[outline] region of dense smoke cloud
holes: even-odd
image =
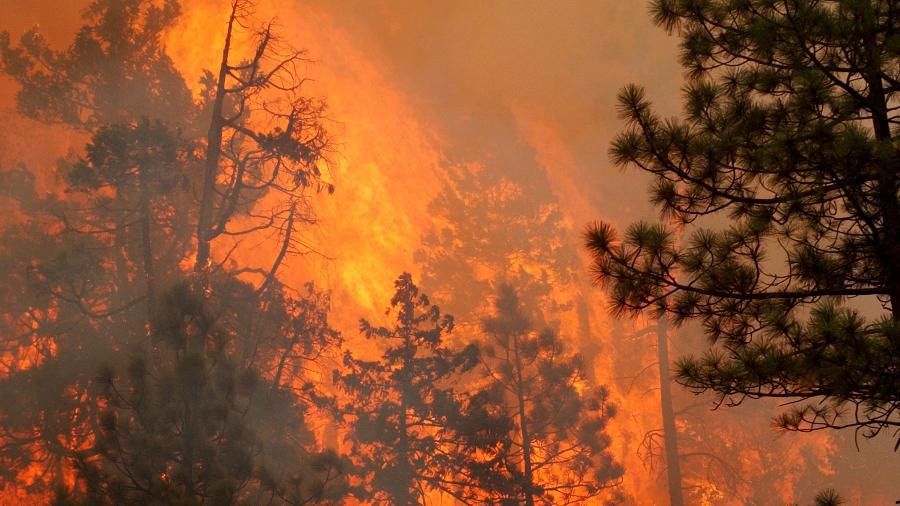
[[[650,207],[634,203],[643,201],[644,183],[632,173],[624,175],[610,168],[606,153],[610,139],[619,128],[615,110],[615,96],[619,88],[629,82],[645,83],[652,97],[671,113],[676,113],[682,74],[677,62],[677,39],[652,25],[643,2],[524,2],[513,8],[501,2],[454,2],[438,7],[415,2],[312,2],[319,8],[327,10],[382,65],[385,71],[450,139],[447,155],[460,159],[490,156],[514,165],[535,164],[534,150],[521,130],[521,122],[534,121],[546,124],[565,140],[565,148],[575,157],[577,174],[593,204],[617,210],[614,220],[646,215]],[[633,216],[619,216],[623,208]]]

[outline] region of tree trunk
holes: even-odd
[[[520,359],[518,347],[518,336],[511,336],[514,354],[516,379],[516,387],[519,419],[520,425],[520,433],[522,441],[523,463],[523,486],[524,504],[527,506],[534,506],[533,489],[533,474],[531,458],[531,446],[529,430],[527,422],[524,390],[521,359]]]
[[[237,15],[237,4],[234,4],[229,20],[218,77],[215,95],[207,138],[207,145],[197,231],[197,251],[194,269],[196,273],[205,270],[210,258],[210,246],[213,217],[213,201],[215,194],[215,186],[219,163],[221,157],[224,123],[223,114],[224,100],[227,92],[225,84],[229,69],[228,64],[233,28]]]
[[[116,279],[115,286],[116,292],[120,294],[127,289],[130,288],[128,260],[127,245],[128,241],[126,235],[128,226],[125,218],[121,218],[116,223],[116,228],[114,232],[114,245],[115,263],[114,274]]]
[[[589,308],[584,295],[580,294],[576,301],[576,310],[578,319],[579,339],[579,347],[583,359],[585,379],[591,384],[596,384],[595,363],[596,358],[599,353],[599,342],[592,336]]]
[[[288,347],[284,351],[279,359],[279,360],[272,384],[272,390],[275,391],[280,387],[281,380],[286,362],[291,352],[292,352],[298,341],[298,337],[296,335],[289,343]]]
[[[151,216],[149,190],[149,182],[144,168],[140,166],[138,175],[140,184],[141,230],[142,251],[146,289],[147,325],[152,325],[155,311],[156,295],[156,283],[154,269],[154,263],[151,239]]]
[[[664,436],[669,496],[671,506],[683,506],[681,475],[674,410],[672,402],[671,383],[669,365],[668,342],[665,316],[661,316],[658,321],[657,336],[657,345],[660,383],[661,407],[663,420]]]
[[[194,449],[193,440],[194,434],[193,430],[194,426],[193,407],[186,398],[183,404],[184,412],[184,425],[182,435],[182,465],[184,469],[184,475],[186,495],[190,498],[194,498],[196,494],[196,490],[194,472]]]
[[[875,244],[882,261],[889,293],[892,319],[896,322],[900,322],[900,266],[897,261],[900,257],[900,202],[898,202],[898,182],[897,175],[900,168],[900,160],[896,155],[889,160],[879,162],[879,170],[877,192],[882,223],[881,230],[880,245]],[[874,136],[881,144],[889,146],[893,143],[889,110],[888,95],[885,89],[882,76],[883,72],[880,45],[877,41],[877,23],[869,9],[864,17],[863,39],[865,46],[866,63],[863,73],[868,89],[868,99]]]
[[[407,334],[405,338],[404,357],[404,371],[402,376],[401,385],[399,413],[399,438],[397,451],[398,462],[401,467],[401,483],[398,491],[397,502],[399,506],[415,506],[414,494],[412,489],[414,484],[410,453],[407,410],[409,404],[407,398],[411,382],[410,374],[412,367],[412,361],[413,353],[411,340]]]
[[[291,206],[285,226],[285,236],[280,249],[269,271],[260,286],[255,293],[258,295],[262,295],[275,278],[278,270],[290,248],[293,229],[296,211],[296,201]]]

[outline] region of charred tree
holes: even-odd
[[[298,248],[298,241],[290,236],[295,226],[315,220],[304,193],[309,188],[333,192],[333,185],[322,180],[330,141],[323,124],[324,102],[302,95],[304,52],[288,46],[269,23],[256,29],[248,56],[242,58],[233,41],[237,31],[251,26],[252,3],[248,0],[233,0],[224,41],[221,61],[216,75],[208,72],[204,80],[209,120],[206,138],[196,235],[197,249],[194,264],[194,271],[202,272],[210,268],[211,242],[221,235],[235,237],[280,227],[285,250]],[[263,196],[273,192],[281,195],[277,205],[264,210],[257,207]],[[250,219],[252,224],[239,229],[229,228],[229,223],[238,216]],[[283,258],[280,254],[261,283],[267,285]]]
[[[123,462],[102,447],[106,405],[112,400],[98,389],[97,369],[127,371],[134,357],[143,357],[167,372],[180,366],[177,352],[153,356],[163,337],[155,326],[162,293],[189,277],[191,290],[216,317],[217,332],[240,339],[227,339],[229,349],[214,358],[259,374],[268,399],[294,403],[299,411],[310,408],[318,394],[303,371],[341,338],[327,323],[327,297],[310,286],[305,294],[292,291],[277,279],[277,270],[286,257],[302,248],[297,228],[310,221],[305,190],[330,187],[320,179],[327,137],[320,119],[323,102],[300,95],[299,74],[300,51],[289,51],[267,24],[257,32],[251,58],[242,63],[233,46],[226,53],[226,78],[221,113],[223,138],[212,190],[203,186],[206,139],[217,82],[210,73],[205,80],[205,93],[196,104],[160,42],[179,14],[178,2],[171,0],[95,0],[85,12],[85,23],[71,46],[59,52],[49,47],[37,31],[28,32],[16,46],[5,32],[0,35],[0,69],[21,85],[17,99],[20,112],[38,121],[67,123],[90,136],[83,156],[70,156],[59,164],[60,193],[37,192],[34,173],[23,167],[0,171],[3,202],[21,213],[21,219],[0,228],[0,263],[11,274],[0,283],[4,303],[0,323],[2,352],[12,358],[0,375],[0,482],[48,492],[74,462],[90,463],[72,494],[84,492],[93,469],[109,471]],[[188,273],[197,258],[200,196],[212,191],[211,237],[269,234],[279,237],[273,261],[264,268],[229,261],[228,255],[201,273]],[[284,440],[280,431],[271,426],[257,432],[257,455],[271,464],[267,482],[276,502],[292,502],[292,470],[309,463],[315,452],[308,439]],[[184,432],[179,459],[196,463],[205,458],[203,441]],[[192,402],[183,401],[181,423],[201,430],[203,415]],[[234,2],[233,16],[245,30],[255,26],[246,2]],[[200,489],[192,465],[185,465],[185,494],[192,495]],[[244,231],[228,227],[239,218],[242,223],[256,222]],[[138,418],[144,414],[124,407],[121,416]],[[228,245],[240,254],[240,240]],[[259,275],[257,284],[246,280],[247,275]],[[172,427],[152,427],[161,434]]]

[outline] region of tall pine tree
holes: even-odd
[[[463,407],[461,396],[453,387],[461,374],[477,366],[477,348],[472,344],[456,351],[443,342],[453,328],[453,317],[442,314],[417,287],[408,273],[404,273],[395,282],[396,292],[390,302],[389,313],[395,321],[391,327],[376,326],[362,319],[361,332],[382,352],[377,360],[367,360],[349,351],[345,355],[343,372],[335,371],[335,379],[348,398],[342,409],[348,431],[347,440],[359,480],[356,493],[359,497],[376,503],[408,506],[424,504],[429,493],[445,493],[461,499],[466,499],[468,484],[461,481],[471,454],[463,451],[456,433]]]
[[[562,339],[551,329],[535,330],[526,315],[512,286],[504,284],[498,289],[494,314],[483,321],[486,337],[482,347],[482,365],[488,381],[485,390],[475,398],[490,412],[500,413],[508,419],[509,431],[503,435],[506,442],[494,458],[500,464],[495,467],[503,474],[507,484],[502,489],[488,490],[491,500],[504,504],[581,504],[586,501],[602,499],[601,495],[617,483],[623,471],[609,451],[610,439],[605,429],[617,409],[609,400],[608,389],[587,384],[581,356],[566,349]],[[616,496],[612,492],[606,499]]]
[[[683,118],[667,120],[655,113],[642,88],[630,85],[620,93],[620,110],[629,127],[614,142],[610,152],[618,165],[634,165],[653,176],[652,199],[666,215],[692,231],[680,239],[668,226],[642,223],[630,226],[620,240],[610,224],[593,225],[586,234],[598,279],[608,286],[616,312],[635,312],[651,308],[669,313],[677,323],[697,319],[714,345],[707,354],[679,361],[677,379],[696,392],[713,391],[729,404],[762,397],[801,400],[776,420],[781,427],[794,430],[854,427],[873,437],[885,428],[900,429],[900,236],[900,157],[896,100],[900,88],[898,32],[900,10],[889,0],[709,0],[658,0],[653,3],[654,21],[682,38],[682,64],[689,73]],[[882,308],[867,316],[847,303],[856,297]],[[718,227],[693,225],[697,219],[707,217],[728,219]]]

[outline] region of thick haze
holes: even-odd
[[[599,0],[534,1],[306,0],[262,0],[259,7],[261,15],[275,14],[292,44],[309,49],[311,88],[328,99],[338,145],[334,177],[338,191],[320,204],[320,229],[311,231],[311,246],[325,254],[289,260],[284,275],[299,283],[313,275],[335,292],[336,321],[345,333],[353,333],[360,311],[383,310],[392,279],[404,269],[417,270],[412,257],[430,220],[426,210],[447,167],[473,163],[544,184],[547,198],[559,200],[573,243],[587,221],[602,218],[622,227],[638,219],[655,219],[656,213],[647,202],[647,179],[635,170],[615,168],[607,155],[610,142],[623,125],[616,115],[616,94],[626,83],[644,84],[650,98],[663,114],[678,114],[683,78],[678,61],[678,38],[653,25],[645,1]],[[825,461],[793,470],[800,504],[809,502],[809,491],[827,485],[846,491],[851,504],[879,504],[891,490],[897,462],[885,436],[874,442],[860,440],[861,454],[854,448],[852,433],[837,436],[789,434],[777,435],[766,423],[769,405],[712,413],[709,422],[747,438],[779,439],[772,447],[782,447],[786,459],[798,448],[818,446]],[[0,79],[0,166],[24,160],[31,166],[44,165],[84,143],[64,131],[39,126],[14,115],[11,83]],[[184,28],[168,40],[176,65],[192,80],[203,69],[217,64],[228,1],[184,0]],[[9,29],[14,37],[36,24],[57,48],[71,40],[86,0],[0,0],[0,29]],[[625,418],[634,423],[619,433],[636,439],[620,446],[631,491],[664,489],[664,474],[643,466],[638,458],[640,432],[654,427],[659,410],[651,373],[648,391],[624,403]],[[653,358],[626,367],[619,359],[617,325],[606,316],[598,288],[590,301],[609,370],[601,380],[613,383],[651,364]],[[803,483],[803,475],[817,465],[832,482]],[[766,463],[742,464],[739,450],[731,464],[741,473],[753,473]],[[702,341],[694,335],[687,342],[673,341],[673,354],[688,351]],[[864,475],[870,478],[871,496],[860,493],[857,480]],[[201,30],[212,19],[223,20],[213,30]],[[744,416],[755,424],[750,430],[740,424]],[[679,335],[697,333],[697,329],[686,328]],[[587,269],[581,281],[587,287]]]
[[[615,111],[617,90],[631,81],[646,85],[651,96],[667,111],[675,112],[682,82],[677,59],[677,40],[651,24],[644,2],[606,1],[590,2],[517,2],[514,8],[506,2],[447,2],[437,7],[428,2],[313,2],[320,8],[327,9],[363,47],[371,48],[373,57],[382,61],[384,72],[404,88],[420,108],[448,134],[451,155],[463,158],[488,156],[527,163],[535,158],[525,125],[536,121],[552,129],[572,156],[578,173],[568,175],[578,181],[593,205],[617,210],[611,218],[624,221],[645,213],[647,207],[639,203],[646,187],[634,172],[624,173],[610,166],[606,153],[612,136],[620,127]]]

